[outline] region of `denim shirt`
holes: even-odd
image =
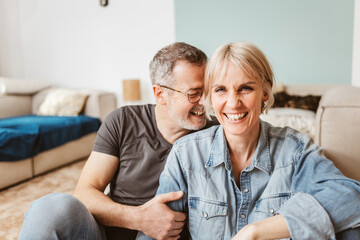
[[[167,204],[174,210],[188,213],[188,227],[192,239],[230,239],[246,225],[280,214],[285,218],[292,239],[335,239],[335,233],[356,226],[360,224],[360,185],[357,181],[347,178],[335,167],[333,163],[322,155],[322,149],[317,145],[306,135],[289,128],[276,128],[265,122],[261,121],[260,134],[257,147],[251,165],[242,171],[240,175],[240,189],[236,185],[225,137],[222,126],[217,126],[185,136],[177,141],[173,146],[160,179],[160,185],[156,194],[182,190],[185,194],[182,199]],[[147,237],[139,235],[138,239],[145,239]]]

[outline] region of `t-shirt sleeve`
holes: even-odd
[[[122,123],[122,113],[119,108],[111,113],[106,117],[104,121],[101,125],[97,133],[97,136],[94,144],[93,151],[104,153],[118,157],[119,157],[120,144],[121,136],[121,127],[120,123]]]

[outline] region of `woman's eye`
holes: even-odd
[[[243,87],[239,90],[247,92],[248,91],[252,91],[253,89],[254,88],[247,86],[245,86]]]
[[[225,90],[222,88],[217,88],[216,87],[215,92],[223,92]]]

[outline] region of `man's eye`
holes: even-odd
[[[200,92],[193,94],[189,94],[188,96],[191,98],[195,98],[202,95],[201,92]]]
[[[190,96],[197,96],[202,94],[202,90],[198,89],[193,89],[189,91],[188,94]]]

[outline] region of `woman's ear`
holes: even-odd
[[[158,84],[154,84],[153,87],[153,91],[156,103],[159,104],[165,104],[166,102],[164,98],[164,94],[165,92],[162,87],[161,88]]]
[[[264,102],[268,100],[269,98],[269,93],[268,95],[267,91],[263,91],[262,103],[263,102]]]

